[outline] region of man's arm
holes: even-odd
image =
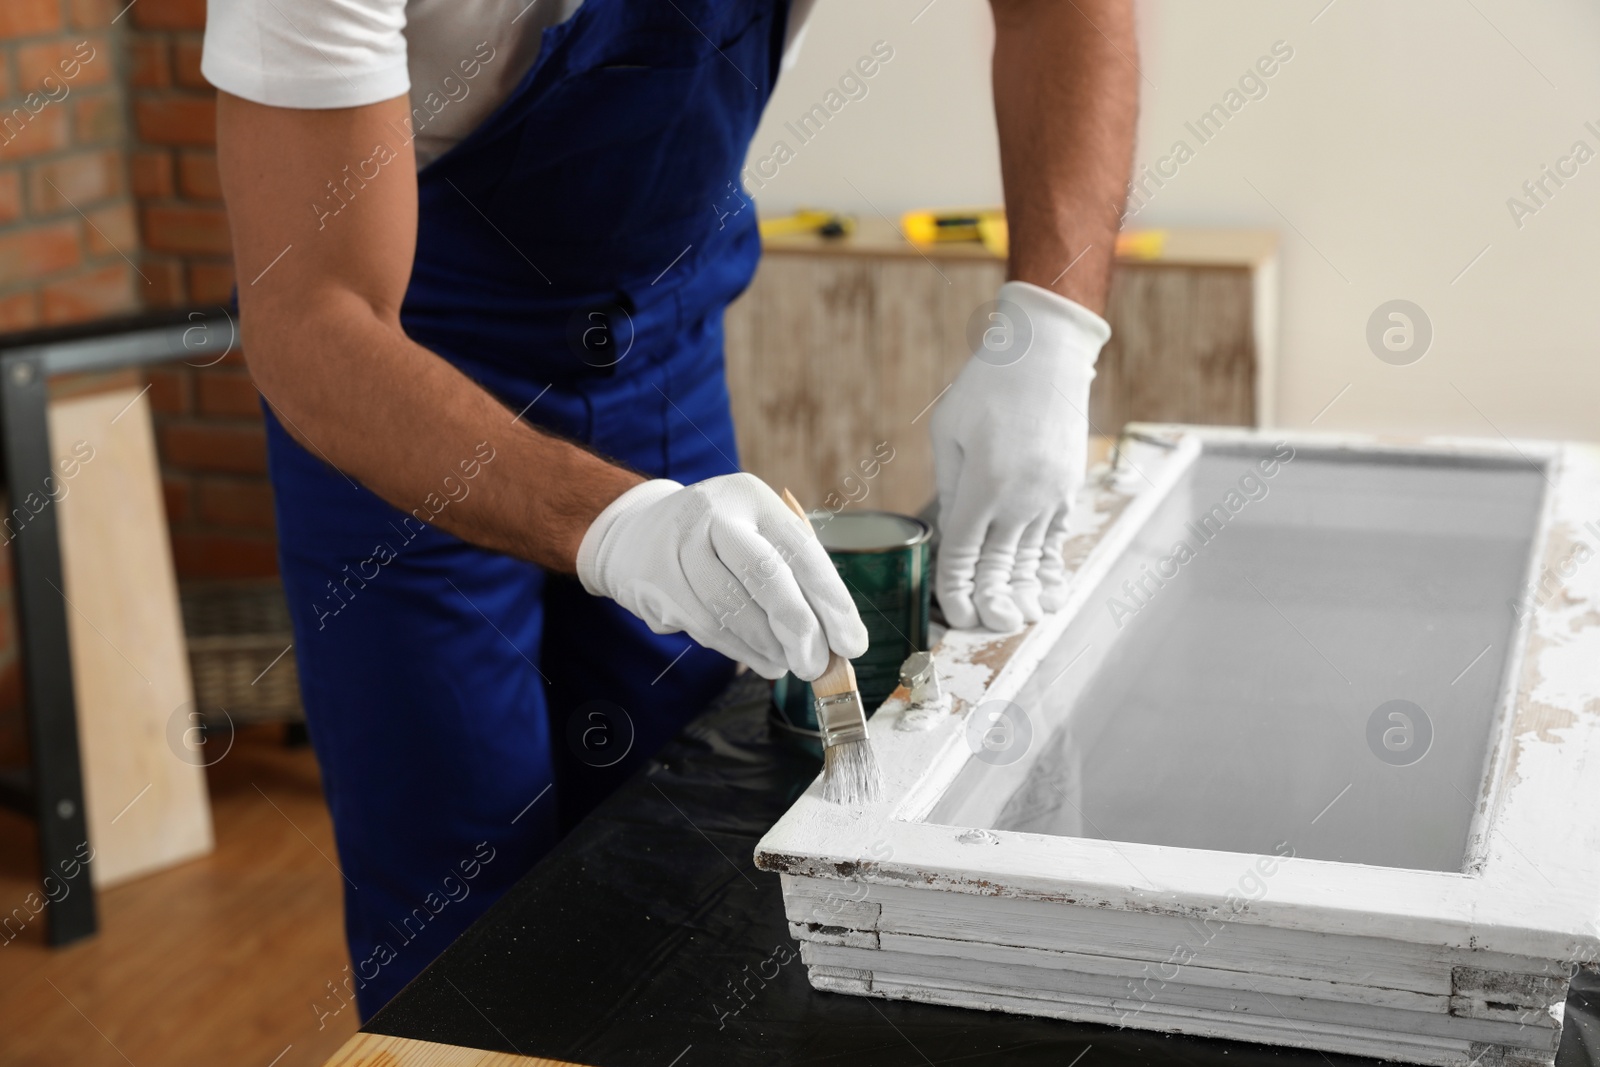
[[[1089,394],[1095,360],[1110,331],[1102,318],[1131,157],[1138,89],[1131,0],[992,0],[996,26],[993,77],[1010,244],[1009,278],[994,305],[984,307],[980,346],[938,404],[930,424],[939,494],[942,539],[936,583],[941,606],[952,626],[1010,630],[1060,608],[1067,596],[1061,552],[1073,499],[1085,476]]]
[[[1101,315],[1105,310],[1111,263],[1132,160],[1139,74],[1132,0],[991,0],[996,25],[993,82],[1010,238],[1009,278],[1051,289]]]
[[[339,110],[296,110],[260,105],[223,93],[219,102],[219,161],[239,270],[243,341],[252,376],[288,431],[302,444],[406,512],[418,507],[487,442],[494,450],[494,463],[480,467],[472,491],[431,520],[465,540],[579,576],[587,592],[612,598],[659,633],[682,632],[774,679],[789,669],[808,681],[823,673],[831,650],[847,657],[865,653],[868,636],[848,592],[816,538],[772,490],[750,474],[727,474],[686,487],[667,479],[648,480],[524,424],[448,362],[406,338],[398,317],[416,250],[417,188],[413,156],[408,145],[340,211],[337,224],[321,229],[310,205],[351,160],[364,158],[408,117],[406,98]]]
[[[416,240],[417,190],[413,150],[406,144],[340,213],[336,224],[320,229],[310,206],[352,160],[367,157],[375,143],[393,144],[392,128],[404,126],[408,114],[406,97],[347,109],[309,110],[269,107],[222,92],[218,112],[219,163],[238,269],[244,353],[256,383],[286,428],[301,443],[405,512],[419,507],[430,494],[444,495],[443,482],[487,440],[496,458],[474,479],[472,491],[432,520],[465,540],[571,573],[584,535],[595,517],[622,493],[646,479],[512,418],[511,412],[445,360],[406,338],[398,313],[411,273]]]

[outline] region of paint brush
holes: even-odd
[[[824,753],[823,794],[825,800],[851,806],[858,806],[878,798],[881,788],[881,773],[869,739],[865,712],[852,665],[849,660],[830,650],[828,665],[823,674],[811,683]],[[805,510],[789,490],[784,489],[781,494],[786,504],[804,523],[815,539],[816,533]]]

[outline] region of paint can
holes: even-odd
[[[928,650],[931,585],[931,525],[920,519],[884,511],[866,510],[833,512],[825,510],[810,515],[815,529],[854,601],[869,634],[869,651],[852,661],[864,705],[869,715],[898,687],[900,667],[911,653]],[[789,673],[774,684],[773,724],[820,755],[820,743],[811,686]]]

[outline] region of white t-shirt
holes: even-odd
[[[419,168],[438,157],[476,128],[513,90],[537,57],[542,31],[571,17],[583,0],[209,0],[201,69],[208,82],[226,92],[268,106],[312,109],[353,108],[409,93],[414,110],[433,94],[425,123],[415,123],[415,148]],[[785,68],[792,63],[814,0],[793,0],[787,30]]]

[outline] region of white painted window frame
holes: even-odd
[[[814,784],[756,847],[757,866],[783,873],[790,902],[835,882],[862,883],[866,891],[837,886],[852,901],[872,887],[926,889],[1190,919],[1208,916],[1287,931],[1381,939],[1476,954],[1493,953],[1549,961],[1554,969],[1595,960],[1600,943],[1600,565],[1581,567],[1561,591],[1522,615],[1491,738],[1489,761],[1461,872],[1444,872],[1376,867],[1302,858],[1271,858],[1270,890],[1258,899],[1241,899],[1240,882],[1258,858],[1236,853],[937,825],[924,821],[973,754],[965,735],[966,719],[981,702],[1013,699],[1138,530],[1207,444],[1290,442],[1300,454],[1350,449],[1362,453],[1426,453],[1514,460],[1540,467],[1548,484],[1528,572],[1535,577],[1582,539],[1595,544],[1600,526],[1600,448],[1586,445],[1441,438],[1392,438],[1192,427],[1146,426],[1129,428],[1168,447],[1126,438],[1120,472],[1094,477],[1084,491],[1066,558],[1079,560],[1069,605],[1016,635],[948,632],[935,652],[952,709],[933,715],[909,708],[902,688],[872,718],[872,742],[887,781],[883,799],[857,811],[826,803]]]

